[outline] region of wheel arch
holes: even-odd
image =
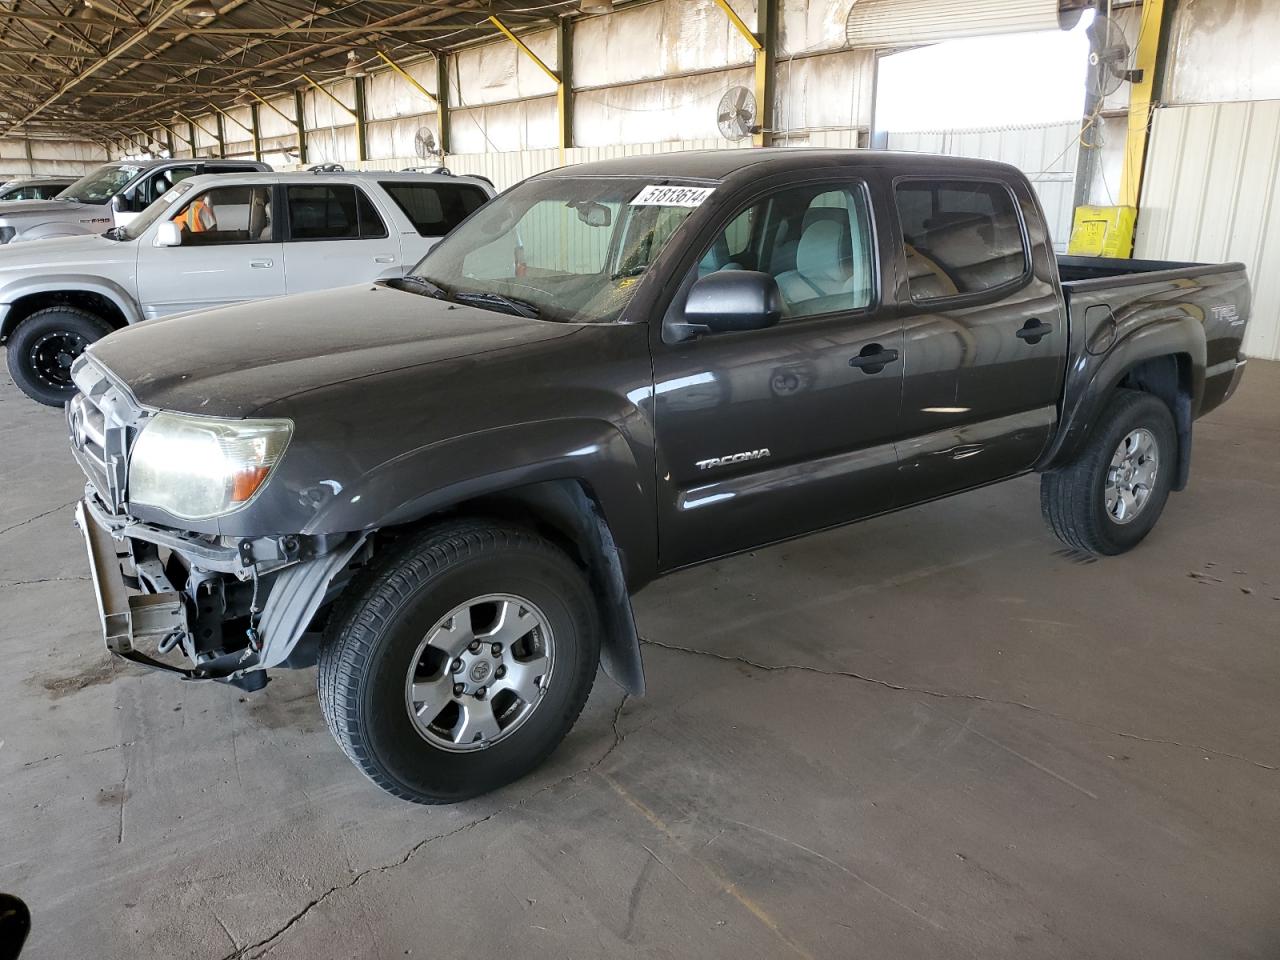
[[[1115,390],[1127,388],[1152,394],[1166,404],[1174,418],[1178,444],[1173,490],[1183,490],[1188,482],[1192,444],[1192,427],[1203,391],[1205,371],[1205,346],[1203,329],[1191,318],[1179,317],[1149,324],[1118,343],[1101,358],[1087,358],[1068,376],[1062,421],[1055,441],[1036,468],[1041,471],[1052,470],[1073,460],[1087,441]]]
[[[56,281],[24,286],[18,290],[6,291],[7,310],[0,331],[0,341],[7,340],[20,323],[36,312],[51,307],[63,305],[85,310],[99,317],[116,329],[143,319],[131,297],[119,286],[108,281],[88,283],[74,280],[61,282]]]

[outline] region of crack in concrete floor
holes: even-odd
[[[484,816],[448,831],[421,839],[397,860],[361,870],[345,882],[331,887],[298,910],[276,931],[252,944],[240,947],[224,957],[223,960],[258,960],[273,951],[287,933],[298,925],[317,907],[333,895],[352,888],[371,875],[384,873],[403,866],[428,845],[468,831],[515,809],[519,809],[538,797],[575,778],[594,771],[610,757],[627,736],[618,727],[622,711],[629,697],[624,693],[613,713],[611,724],[614,740],[599,757],[584,767],[543,786],[516,802],[500,808]],[[231,932],[223,925],[223,929],[234,942]]]
[[[1054,712],[1023,701],[988,697],[976,694],[941,691],[921,686],[897,683],[850,671],[823,668],[802,664],[767,664],[744,657],[717,653],[649,639],[641,638],[643,644],[686,655],[698,656],[729,663],[738,663],[766,672],[803,672],[837,678],[850,679],[900,692],[909,692],[940,699],[965,700],[1018,708],[1062,722],[1095,729],[1113,736],[1143,742],[1170,745],[1247,763],[1269,771],[1280,770],[1280,766],[1272,765],[1235,753],[1171,739],[1147,736],[1114,730],[1094,722]]]

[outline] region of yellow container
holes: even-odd
[[[1073,227],[1067,250],[1070,255],[1118,258],[1127,258],[1132,254],[1137,208],[1130,206],[1081,206],[1075,208]]]

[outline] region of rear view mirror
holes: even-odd
[[[782,318],[782,297],[775,278],[768,273],[740,270],[723,270],[703,277],[695,282],[689,291],[683,314],[685,334],[700,332],[719,333],[762,329],[776,324]]]
[[[568,204],[576,210],[579,220],[590,227],[607,227],[611,225],[612,219],[611,210],[605,205],[592,201],[582,201],[575,203]]]
[[[159,224],[155,240],[155,247],[176,247],[181,245],[182,241],[181,227],[172,221],[166,221]]]

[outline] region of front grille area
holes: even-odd
[[[104,504],[114,513],[122,513],[126,502],[129,447],[146,415],[126,389],[114,381],[107,372],[87,355],[83,355],[73,368],[72,377],[79,391],[67,406],[68,426],[73,453]]]

